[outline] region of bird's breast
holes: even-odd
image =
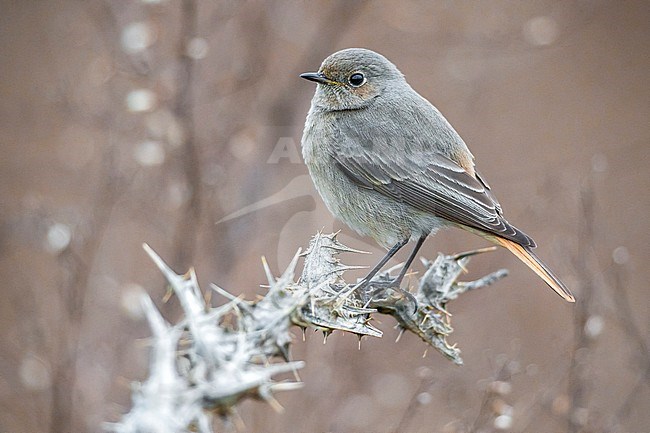
[[[424,214],[409,206],[391,199],[376,191],[360,187],[347,177],[337,166],[332,156],[342,135],[335,117],[311,112],[306,122],[302,140],[302,150],[304,159],[316,189],[331,213],[359,234],[372,237],[382,246],[389,247],[402,240],[420,236],[436,230],[440,223],[436,217]]]

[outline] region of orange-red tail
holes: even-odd
[[[522,246],[512,241],[494,236],[490,239],[506,248],[529,267],[551,287],[556,293],[569,302],[575,302],[575,298],[561,280],[534,254],[530,248]]]

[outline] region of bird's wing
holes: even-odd
[[[426,153],[388,152],[383,147],[341,146],[332,155],[338,168],[350,179],[360,187],[373,190],[402,203],[407,204],[419,210],[430,213],[447,220],[476,230],[515,242],[520,245],[531,248],[535,246],[534,241],[524,233],[508,223],[501,215],[501,207],[481,177],[468,174],[462,167],[442,154],[431,151]]]
[[[486,193],[494,203],[496,208],[497,213],[502,216],[502,209],[500,204],[494,194],[492,193],[491,188],[488,183],[484,180],[481,174],[477,171],[475,171],[475,176],[478,181],[482,184],[486,191],[485,190]]]

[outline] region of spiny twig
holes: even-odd
[[[341,263],[337,256],[341,253],[361,253],[340,243],[335,234],[327,235],[319,233],[313,237],[305,254],[297,253],[283,274],[276,278],[263,259],[269,289],[265,296],[255,302],[248,302],[213,285],[214,290],[228,299],[227,303],[218,307],[207,306],[193,269],[184,275],[177,274],[146,244],[145,249],[168,281],[186,316],[174,326],[167,324],[148,297],[143,298],[143,307],[154,335],[149,379],[134,389],[133,407],[120,423],[106,425],[108,430],[120,433],[156,431],[166,433],[189,431],[212,432],[212,414],[217,414],[228,421],[236,414],[236,406],[242,399],[253,398],[265,400],[278,410],[283,409],[273,397],[275,391],[298,389],[303,383],[295,381],[278,382],[272,379],[275,375],[296,371],[304,366],[303,362],[291,361],[290,348],[292,338],[291,329],[294,325],[322,330],[325,336],[337,330],[355,333],[360,337],[367,336],[382,337],[382,332],[370,324],[374,313],[387,314],[394,317],[402,331],[411,331],[456,364],[462,364],[459,350],[446,342],[452,330],[446,304],[464,292],[488,285],[506,275],[507,271],[501,270],[473,282],[463,283],[457,280],[472,255],[491,250],[487,249],[451,256],[440,254],[434,262],[424,261],[426,270],[413,294],[393,285],[391,271],[384,272],[365,285],[346,283],[343,278],[345,271],[355,268]],[[294,278],[300,256],[304,258],[303,272],[297,282]]]

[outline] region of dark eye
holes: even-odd
[[[358,87],[362,85],[366,82],[366,80],[365,76],[361,73],[353,73],[349,78],[349,83],[354,87]]]

